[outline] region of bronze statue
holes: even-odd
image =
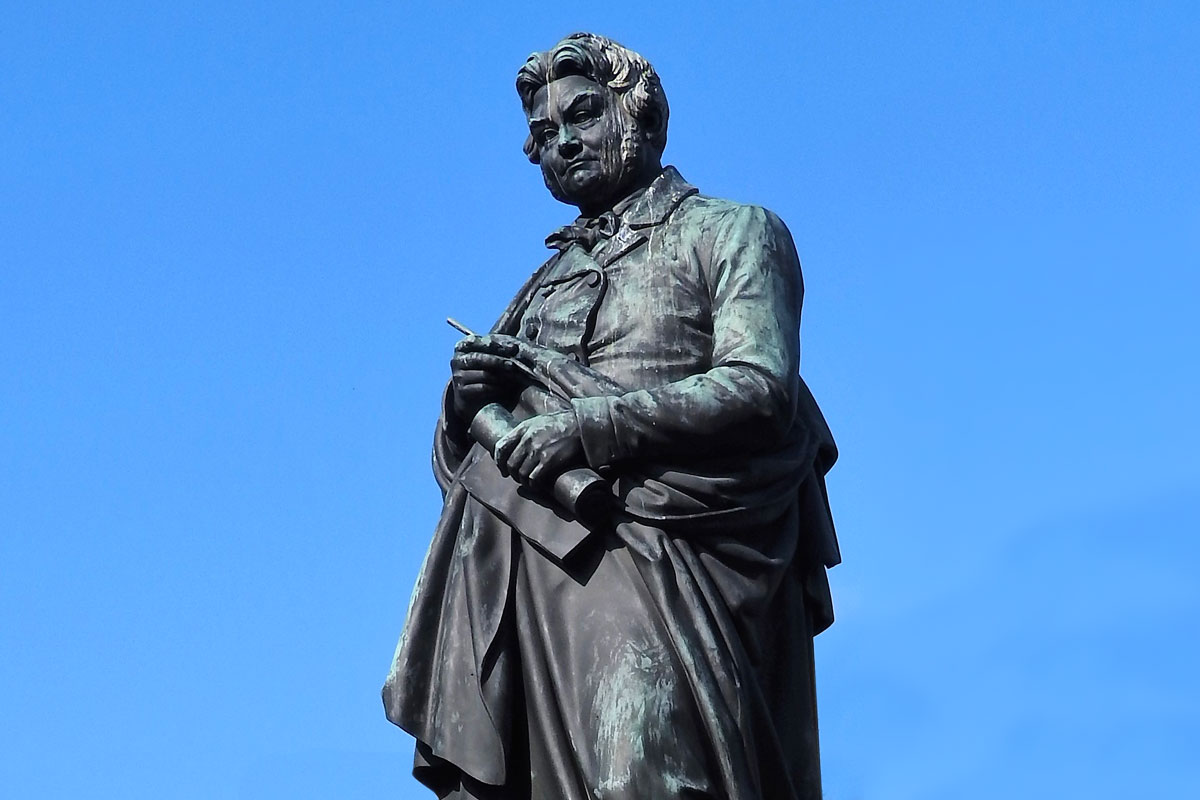
[[[798,370],[802,277],[792,237],[777,216],[762,208],[704,196],[662,161],[669,109],[657,75],[645,58],[603,37],[581,32],[527,59],[516,84],[530,127],[524,150],[556,199],[578,207],[581,216],[546,239],[554,254],[524,285],[487,336],[468,335],[456,346],[432,459],[445,502],[383,693],[388,718],[417,738],[414,775],[442,798],[812,800],[821,797],[812,638],[833,621],[825,569],[840,561],[823,479],[837,456],[831,435]]]

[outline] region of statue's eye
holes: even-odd
[[[591,109],[584,108],[577,111],[572,115],[572,122],[575,124],[582,124],[592,120],[595,116]]]
[[[544,126],[533,131],[532,135],[535,141],[541,146],[545,146],[556,136],[556,132],[551,126]]]

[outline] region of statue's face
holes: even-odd
[[[578,206],[584,214],[603,212],[622,197],[636,179],[638,152],[644,149],[631,142],[622,147],[633,126],[633,122],[613,91],[582,76],[566,76],[550,83],[535,94],[529,117],[531,135],[540,156],[540,164],[546,185],[557,200]]]

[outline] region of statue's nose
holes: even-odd
[[[560,156],[568,159],[573,157],[581,151],[582,146],[575,132],[571,126],[565,125],[560,129],[559,136],[558,149]]]

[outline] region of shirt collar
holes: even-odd
[[[615,204],[611,211],[594,218],[579,216],[573,224],[557,229],[546,238],[547,247],[564,250],[573,243],[578,243],[590,252],[602,240],[606,240],[623,231],[627,233],[639,229],[661,224],[685,198],[699,191],[687,183],[673,166],[667,166],[649,186],[630,195]]]

